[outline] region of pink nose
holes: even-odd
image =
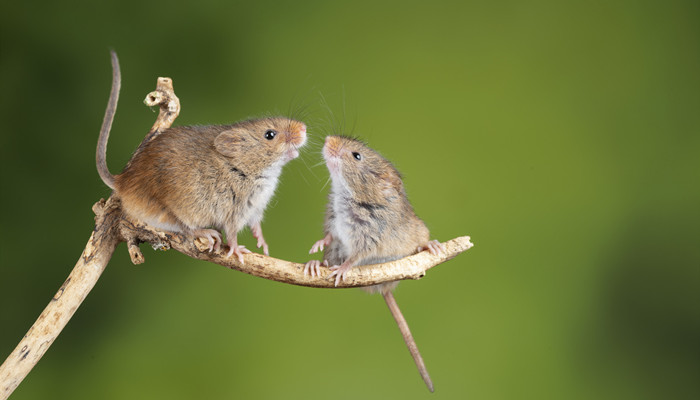
[[[300,133],[305,134],[306,134],[307,129],[305,124],[301,123],[303,124],[301,124]]]

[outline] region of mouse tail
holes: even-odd
[[[391,290],[381,292],[400,330],[405,342],[418,369],[421,376],[431,393],[434,392],[434,387],[423,360],[411,333],[407,323],[401,312]]]
[[[121,76],[118,58],[115,50],[110,50],[113,73],[112,85],[108,104],[105,113],[98,141],[96,155],[96,163],[98,172],[104,183],[112,189],[116,188],[114,176],[109,172],[106,161],[106,157],[107,143],[117,106],[121,82]]]

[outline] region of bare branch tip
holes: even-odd
[[[96,217],[100,217],[104,214],[104,210],[106,201],[102,198],[92,206],[92,210]]]
[[[167,77],[159,77],[157,80],[157,89],[159,90],[172,92],[174,91],[173,86],[173,82],[171,78]]]
[[[144,100],[144,102],[147,106],[151,107],[160,105],[163,100],[163,94],[159,91],[153,91],[148,94]]]
[[[131,240],[127,242],[128,250],[131,260],[134,265],[138,265],[144,263],[145,259],[139,247],[139,242],[135,240]]]

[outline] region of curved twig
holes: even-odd
[[[171,78],[165,77],[158,77],[156,90],[148,94],[144,100],[144,104],[150,107],[159,106],[159,114],[156,121],[143,142],[144,143],[148,142],[155,136],[171,126],[175,119],[179,116],[180,110],[180,103],[179,98],[174,94],[173,82]]]
[[[197,238],[179,233],[164,232],[122,215],[119,221],[119,230],[122,240],[128,243],[147,242],[160,249],[174,249],[190,257],[210,262],[259,277],[295,285],[322,288],[335,288],[334,279],[328,277],[330,271],[326,268],[321,268],[321,276],[310,277],[303,274],[304,264],[282,260],[256,253],[245,254],[243,265],[238,261],[237,257],[226,257],[227,248],[211,253],[206,251],[207,243]],[[443,243],[445,251],[438,255],[433,255],[426,251],[391,262],[354,268],[348,272],[346,279],[336,287],[341,288],[367,286],[399,280],[422,278],[428,269],[451,259],[473,246],[469,236],[462,236]],[[108,200],[97,203],[95,207],[104,207],[110,213],[119,208],[119,200],[113,197]],[[130,244],[130,253],[135,264],[143,262],[143,255],[139,252],[135,255]]]

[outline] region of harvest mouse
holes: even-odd
[[[287,162],[297,157],[306,140],[306,127],[304,123],[283,117],[266,118],[243,121],[228,125],[192,126],[171,127],[141,146],[132,157],[121,174],[111,175],[106,164],[106,146],[118,99],[120,84],[120,70],[116,53],[112,52],[113,82],[109,101],[99,138],[96,156],[98,172],[104,183],[115,191],[128,215],[162,230],[187,233],[208,239],[209,251],[218,250],[222,241],[220,230],[225,233],[230,249],[226,256],[236,255],[243,264],[243,253],[251,252],[238,244],[237,233],[248,225],[261,248],[267,256],[270,252],[262,234],[261,223],[263,213],[276,188],[282,168]]]
[[[426,249],[435,255],[444,248],[437,240],[430,240],[429,231],[423,222],[415,213],[407,198],[400,174],[391,163],[359,140],[341,136],[327,136],[322,152],[332,180],[324,227],[325,237],[314,244],[309,254],[325,249],[323,266],[330,265],[336,286],[352,267],[393,261]],[[392,294],[398,281],[362,288],[370,292],[381,292],[402,333],[422,377],[431,392],[433,385],[408,327]],[[319,275],[321,262],[313,259],[305,265],[304,274]]]

